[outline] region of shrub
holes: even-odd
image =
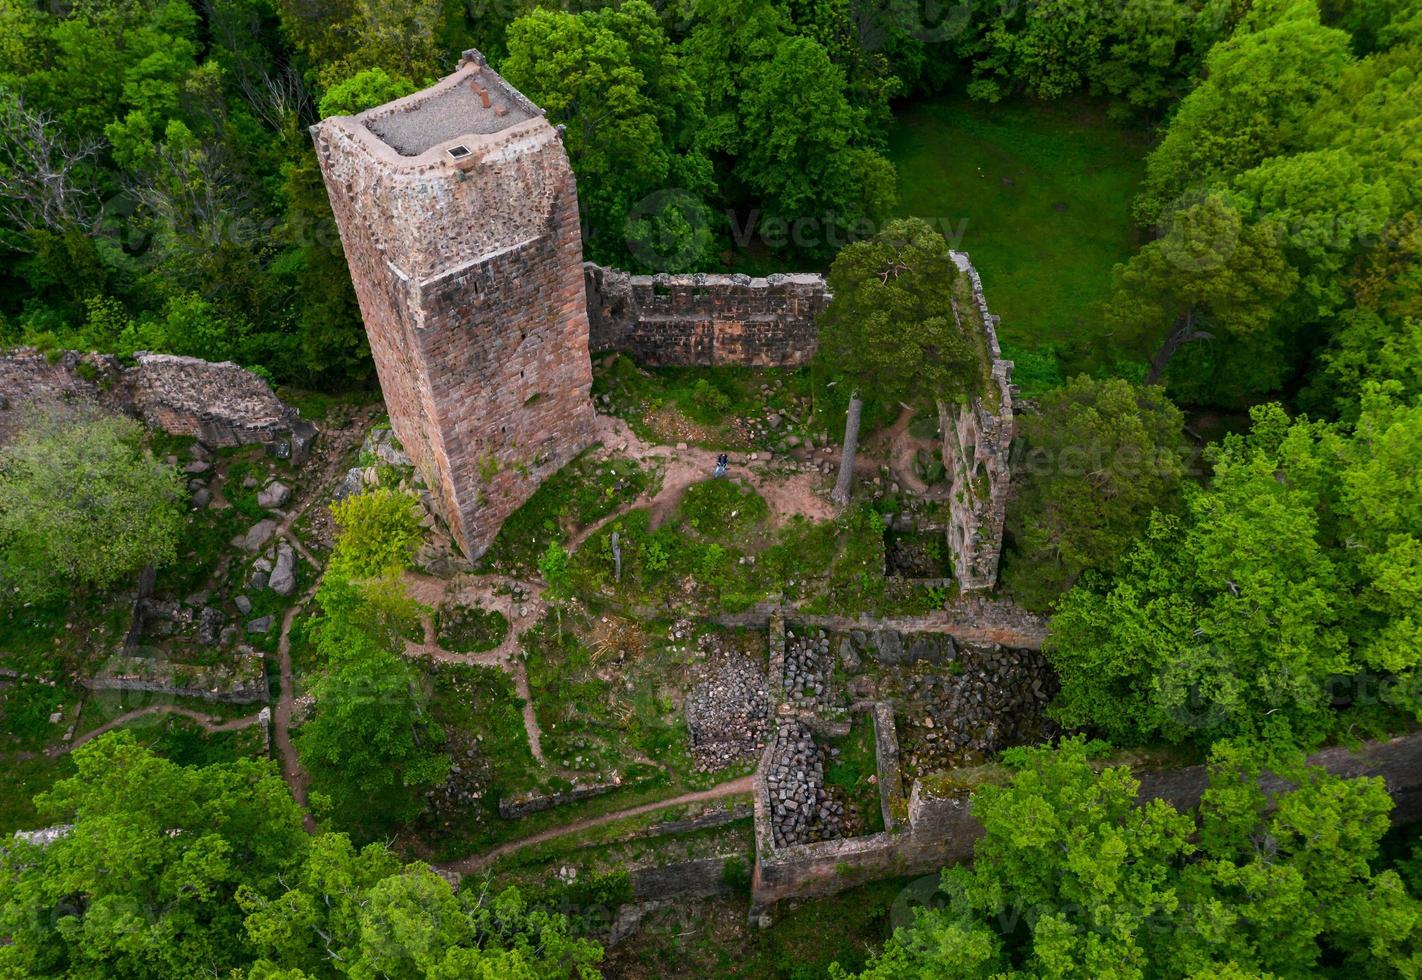
[[[330,573],[352,577],[370,577],[407,567],[422,533],[417,501],[413,494],[384,488],[378,488],[346,498],[332,505],[331,513],[341,530],[328,567]]]
[[[13,584],[16,597],[25,602],[59,594],[68,586],[105,588],[135,573],[142,565],[164,565],[173,560],[183,520],[178,505],[183,496],[182,478],[174,468],[158,463],[142,445],[142,429],[128,418],[103,414],[95,406],[81,405],[52,410],[29,419],[16,442],[0,451],[0,581]]]

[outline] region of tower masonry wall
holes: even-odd
[[[474,558],[488,548],[504,519],[533,494],[540,482],[592,443],[594,420],[576,183],[560,135],[526,99],[485,66],[477,52],[468,52],[458,71],[422,92],[351,117],[331,117],[312,130],[393,428],[434,495],[438,509],[464,552]]]

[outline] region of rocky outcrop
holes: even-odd
[[[139,352],[133,366],[125,366],[114,356],[69,351],[49,355],[27,347],[0,354],[0,443],[13,436],[23,419],[26,407],[83,399],[138,417],[149,425],[172,434],[190,436],[212,449],[262,443],[276,456],[300,464],[306,458],[318,430],[281,401],[261,377],[231,362],[211,362],[189,357]]]

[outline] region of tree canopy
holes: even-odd
[[[0,448],[0,577],[8,586],[0,601],[45,599],[69,588],[105,588],[135,574],[143,565],[162,565],[174,559],[183,521],[179,506],[186,496],[181,476],[174,467],[156,461],[142,443],[142,427],[126,417],[106,414],[90,405],[45,410],[32,416],[13,444]]]
[[[1413,681],[1422,652],[1413,605],[1422,514],[1415,512],[1416,467],[1403,461],[1422,428],[1422,405],[1398,401],[1395,388],[1368,388],[1359,422],[1352,430],[1286,415],[1277,405],[1256,408],[1252,432],[1229,437],[1208,455],[1214,471],[1208,487],[1188,491],[1182,516],[1156,515],[1143,540],[1124,557],[1114,576],[1088,576],[1062,599],[1052,623],[1049,657],[1064,683],[1053,711],[1068,725],[1093,725],[1123,745],[1159,739],[1207,744],[1220,737],[1247,735],[1314,745],[1339,722],[1333,705],[1416,713]]]
[[[983,786],[973,795],[973,812],[985,828],[970,865],[943,871],[940,904],[918,910],[912,925],[898,930],[862,976],[875,978],[1027,976],[1136,978],[1337,975],[1407,975],[1417,968],[1416,944],[1422,936],[1422,904],[1408,893],[1398,872],[1373,870],[1392,805],[1380,778],[1342,779],[1305,766],[1297,758],[1269,759],[1223,744],[1215,749],[1198,820],[1161,799],[1138,802],[1139,782],[1124,765],[1097,769],[1080,739],[1020,752],[1008,786]],[[1288,788],[1265,793],[1258,780],[1266,772],[1288,779]]]
[[[567,918],[507,887],[494,895],[476,887],[459,892],[423,862],[405,864],[382,843],[356,848],[345,834],[306,835],[298,808],[272,762],[249,760],[199,767],[183,767],[158,757],[121,731],[102,736],[74,751],[76,772],[38,799],[42,817],[72,825],[48,845],[9,840],[0,855],[0,932],[10,941],[0,946],[0,972],[14,976],[133,977],[179,978],[201,973],[272,978],[506,978],[593,977],[603,952],[595,942],[575,936]]]
[[[944,237],[921,219],[901,219],[889,223],[874,239],[852,243],[840,251],[827,278],[833,299],[820,318],[819,352],[830,370],[870,396],[894,402],[921,393],[947,401],[964,400],[985,391],[989,371],[982,328],[965,276],[955,265]]]
[[[1099,381],[1081,375],[1043,397],[1034,412],[1022,416],[1017,435],[1021,445],[1016,464],[1027,474],[1015,507],[1009,511],[1013,551],[1004,574],[1015,596],[1031,607],[1044,607],[1088,569],[1110,570],[1144,530],[1154,510],[1175,510],[1188,454],[1182,431],[1184,417],[1157,387],[1138,387],[1117,378]]]

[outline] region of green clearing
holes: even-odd
[[[1143,173],[1146,133],[1108,120],[1102,105],[1069,99],[1049,105],[1022,100],[992,105],[953,95],[901,107],[889,136],[889,155],[899,173],[898,214],[936,221],[951,241],[961,232],[955,247],[969,252],[981,275],[991,309],[1002,317],[1001,338],[1008,347],[1026,351],[1053,346],[1071,369],[1102,362],[1104,336],[1094,306],[1107,296],[1112,266],[1130,256],[1138,239],[1129,208]]]

